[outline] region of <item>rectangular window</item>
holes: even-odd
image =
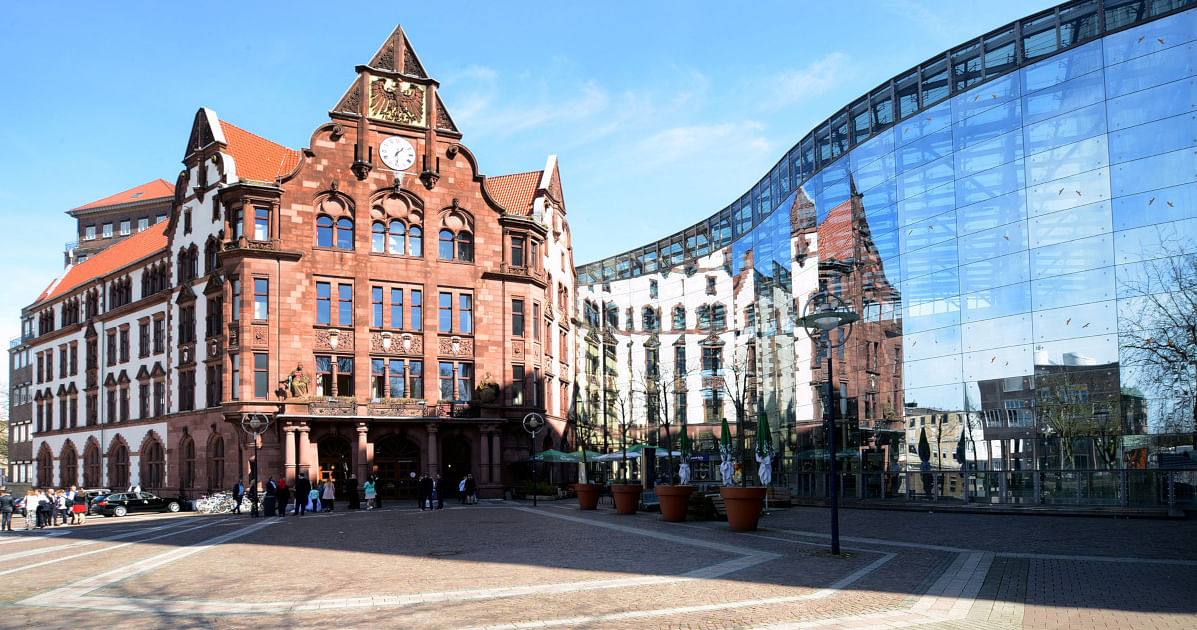
[[[353,286],[350,284],[338,284],[338,324],[341,326],[353,326]]]
[[[241,301],[241,287],[239,279],[231,279],[230,284],[231,302],[230,311],[231,321],[238,321],[240,317]]]
[[[206,394],[205,407],[215,407],[219,405],[222,397],[222,390],[221,365],[208,365],[206,371]]]
[[[59,356],[59,366],[60,372],[59,377],[63,378],[67,377],[69,364],[68,363],[68,350],[66,346],[60,347]]]
[[[397,359],[391,359],[388,363],[389,391],[391,398],[406,398],[406,376],[405,361]]]
[[[409,325],[410,329],[417,331],[422,330],[422,290],[410,290],[411,311],[410,312]]]
[[[511,239],[511,257],[510,264],[514,267],[526,267],[525,250],[525,239],[521,236],[513,236]]]
[[[316,282],[316,324],[331,325],[331,285],[327,282]]]
[[[386,360],[374,357],[371,361],[371,396],[377,399],[386,398],[386,382],[387,378],[386,373]]]
[[[708,346],[702,348],[702,376],[707,377],[722,376],[722,348],[717,346]]]
[[[114,422],[117,418],[117,393],[115,388],[109,388],[106,393],[106,422]],[[92,424],[89,413],[89,420],[88,424]]]
[[[443,292],[439,294],[439,314],[438,329],[442,332],[452,332],[452,294]]]
[[[266,320],[268,315],[269,281],[264,278],[254,278],[254,320]]]
[[[153,417],[159,417],[165,414],[165,382],[160,380],[154,382],[153,387],[154,391],[153,396]]]
[[[472,296],[467,294],[460,294],[458,298],[459,307],[458,318],[459,327],[458,332],[465,334],[472,334],[473,325],[472,310]]]
[[[77,375],[77,366],[78,360],[77,344],[73,341],[69,347],[69,359],[70,367],[69,372],[71,376]]]
[[[524,301],[521,299],[512,299],[512,336],[521,337],[524,335]]]
[[[254,398],[259,399],[266,399],[269,393],[269,385],[268,354],[264,353],[253,353],[254,391]]]
[[[380,328],[385,325],[383,315],[384,311],[383,300],[383,289],[380,287],[371,287],[371,326]]]
[[[336,357],[336,395],[341,396],[354,396],[354,359],[350,357]]]
[[[95,225],[89,225],[85,227],[84,240],[94,240],[96,237],[96,229]]]
[[[123,363],[129,361],[130,357],[130,337],[128,328],[122,328],[119,333],[119,343],[120,361]]]
[[[675,375],[683,375],[686,371],[686,349],[684,345],[675,346],[674,369]]]
[[[230,400],[239,400],[240,396],[240,354],[234,354],[230,356]]]
[[[143,231],[149,227],[149,221],[148,217],[142,217],[138,219],[137,228],[139,232]]]
[[[457,400],[467,401],[472,398],[473,382],[473,363],[457,363],[456,369],[457,387]]]
[[[179,411],[190,411],[194,409],[195,391],[195,370],[179,371]]]
[[[265,241],[270,239],[270,209],[265,207],[255,207],[254,212],[254,240]]]
[[[533,310],[532,323],[533,339],[539,342],[540,336],[539,328],[540,324],[540,306],[538,302],[533,302]]]
[[[148,418],[150,414],[150,404],[151,400],[150,393],[150,387],[149,383],[141,383],[139,386],[139,418]]]
[[[125,236],[129,235],[131,232],[131,221],[127,219],[120,221],[120,235]]]
[[[184,234],[190,234],[192,231],[192,212],[190,208],[185,208],[183,212],[183,228]]]
[[[451,362],[439,362],[439,374],[440,400],[453,400],[453,390],[454,364]]]
[[[229,214],[229,219],[232,237],[232,240],[237,240],[242,237],[244,233],[243,226],[243,209],[239,207],[231,210]]]
[[[166,220],[166,214],[160,214],[156,216],[155,220],[155,224],[160,223]],[[238,236],[240,235],[238,232]]]
[[[403,294],[403,289],[393,288],[390,290],[391,310],[391,323],[390,327],[396,329],[403,329],[403,309],[404,305]]]
[[[139,357],[147,357],[150,353],[150,329],[149,322],[139,322]]]
[[[525,374],[525,367],[522,365],[512,365],[512,382],[511,386],[512,396],[512,406],[521,406],[524,404]]]
[[[106,365],[113,366],[116,364],[117,356],[117,340],[115,331],[111,331],[107,334],[106,355]]]
[[[412,360],[408,362],[408,380],[409,388],[408,397],[416,399],[424,399],[423,361],[417,360]]]
[[[111,238],[113,235],[113,224],[109,222],[103,224],[102,229],[102,234],[103,238]]]
[[[165,351],[165,320],[162,318],[154,319],[154,352],[157,354]]]

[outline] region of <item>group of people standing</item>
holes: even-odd
[[[265,483],[262,507],[266,517],[276,516],[283,517],[289,513],[300,516],[308,512],[333,512],[337,493],[334,481],[330,479],[313,483],[305,474],[297,476],[293,489],[288,487],[284,476],[276,480],[273,476]],[[382,506],[382,498],[377,491],[378,479],[374,476],[368,476],[358,492],[358,481],[356,475],[349,475],[344,492],[348,510],[361,509],[361,497],[366,501],[365,510],[371,510]],[[421,510],[444,508],[444,482],[439,474],[432,476],[424,473],[417,481],[418,505]],[[458,487],[459,501],[464,504],[477,504],[477,484],[472,474],[468,474],[460,480]],[[231,490],[236,504],[232,513],[241,514],[241,499],[248,493],[240,478]]]
[[[73,485],[68,489],[31,489],[26,493],[24,502],[25,516],[24,523],[26,531],[36,528],[54,527],[70,525],[81,525],[85,523],[88,509],[88,502],[86,494]],[[17,499],[6,490],[0,490],[0,531],[12,532],[12,518],[16,510]]]

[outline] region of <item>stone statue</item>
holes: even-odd
[[[302,363],[298,363],[296,367],[290,374],[287,380],[289,387],[289,393],[292,398],[306,398],[308,395],[309,379],[302,367]]]

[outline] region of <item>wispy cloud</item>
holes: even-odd
[[[744,121],[668,128],[647,137],[637,145],[637,153],[643,161],[642,165],[659,165],[684,161],[691,161],[699,163],[719,163],[722,156],[742,154],[746,152],[764,152],[769,150],[770,144],[764,135],[765,125],[755,121]]]
[[[770,80],[774,85],[772,98],[762,104],[766,109],[783,107],[816,98],[845,83],[851,79],[853,71],[849,56],[841,52],[834,52],[824,57],[813,61],[803,68],[786,70],[774,75]]]

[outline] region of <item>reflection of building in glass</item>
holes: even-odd
[[[1197,41],[1197,12],[1178,3],[1083,0],[1001,27],[912,68],[844,107],[798,142],[742,196],[707,218],[665,239],[578,268],[578,299],[606,321],[626,322],[625,313],[657,308],[664,328],[655,340],[694,361],[717,355],[726,368],[740,352],[751,363],[752,411],[767,411],[784,447],[784,477],[801,493],[804,473],[826,466],[820,357],[793,317],[823,282],[863,315],[847,344],[833,355],[848,474],[921,466],[909,447],[913,422],[937,416],[968,442],[965,469],[979,471],[972,493],[996,501],[1131,501],[1130,482],[1104,477],[1040,479],[1055,471],[1146,467],[1161,453],[1189,447],[1193,440],[1195,342],[1167,334],[1197,320],[1197,282],[1159,271],[1197,249],[1197,187],[1193,41]],[[703,426],[733,412],[710,378],[695,374],[684,390],[687,422]],[[634,368],[653,337],[646,331],[617,338],[616,363]],[[704,330],[707,310],[719,303],[722,324]],[[1176,348],[1175,358],[1152,362],[1153,349]],[[672,308],[686,316],[670,329]]]

